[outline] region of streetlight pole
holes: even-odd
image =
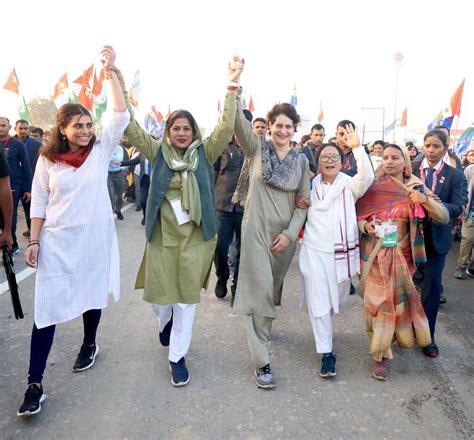
[[[394,121],[398,120],[397,119],[397,112],[398,90],[399,70],[402,64],[404,57],[402,53],[397,51],[394,55],[395,78],[395,90],[394,113]],[[395,142],[396,130],[396,123],[395,121],[395,126],[393,130],[392,141]]]

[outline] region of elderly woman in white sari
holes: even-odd
[[[344,127],[348,133],[348,145],[352,150],[356,159],[358,172],[353,178],[341,172],[344,156],[339,147],[334,144],[325,144],[321,149],[318,156],[318,173],[314,180],[311,195],[311,203],[305,228],[299,262],[302,276],[301,307],[307,304],[316,344],[316,351],[323,354],[320,373],[321,377],[331,377],[336,375],[335,365],[336,359],[333,350],[331,313],[339,313],[339,304],[343,302],[349,294],[352,277],[360,273],[358,230],[355,208],[355,200],[363,195],[374,180],[374,174],[370,160],[360,143],[358,135],[351,126]]]

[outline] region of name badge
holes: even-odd
[[[177,198],[170,201],[170,203],[174,212],[178,225],[187,224],[190,220],[189,216],[185,210],[183,210],[181,203],[181,199]]]
[[[398,237],[397,225],[389,222],[383,222],[379,225],[375,225],[376,234],[382,241],[383,247],[397,247]]]

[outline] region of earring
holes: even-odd
[[[64,141],[66,141],[66,137],[64,134],[62,137],[63,142]]]

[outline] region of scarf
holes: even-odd
[[[262,178],[263,182],[272,187],[284,191],[291,192],[296,190],[301,178],[301,172],[299,172],[297,157],[300,152],[298,149],[291,148],[285,157],[281,162],[273,144],[269,141],[262,142]]]
[[[340,171],[332,185],[327,185],[323,183],[321,174],[318,174],[313,181],[313,189],[311,193],[311,208],[317,211],[320,222],[329,222],[333,227],[333,237],[337,282],[339,283],[348,279],[355,275],[360,273],[360,265],[358,231],[354,199],[351,188],[350,183],[352,179]],[[332,207],[334,217],[330,217],[328,213]],[[323,192],[323,186],[327,190],[325,195]]]
[[[299,184],[301,177],[301,172],[298,166],[297,155],[301,152],[296,149],[290,149],[286,157],[281,162],[271,141],[266,141],[262,139],[261,153],[262,159],[262,180],[268,185],[277,189],[290,192],[296,190]],[[233,197],[232,198],[232,203],[244,206],[247,200],[250,183],[250,176],[251,158],[246,158],[242,167]]]
[[[85,162],[89,155],[92,150],[93,145],[89,144],[89,146],[80,149],[76,151],[72,151],[57,153],[54,155],[53,160],[55,162],[60,161],[68,164],[76,168],[81,167],[84,162]]]
[[[194,140],[181,156],[173,147],[169,145],[168,140],[164,136],[162,144],[162,152],[166,163],[171,170],[176,172],[180,172],[182,185],[182,207],[188,214],[190,218],[195,224],[199,226],[201,222],[201,201],[198,183],[194,173],[197,169],[199,160],[198,155],[198,148],[203,142],[199,139]]]

